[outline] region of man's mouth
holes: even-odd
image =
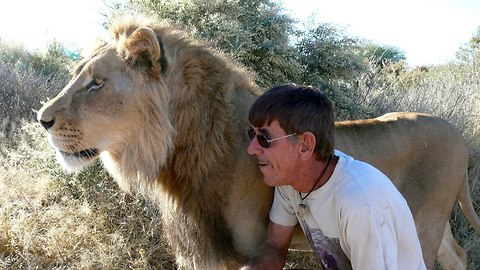
[[[258,163],[259,167],[262,167],[269,166],[269,163],[267,161],[263,161],[259,160]]]

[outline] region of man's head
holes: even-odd
[[[281,85],[272,88],[263,94],[255,101],[250,110],[249,115],[249,121],[255,127],[261,127],[265,125],[270,125],[272,121],[277,120],[281,128],[288,134],[301,134],[308,131],[314,133],[316,140],[315,153],[317,159],[324,160],[328,158],[333,152],[334,144],[334,115],[332,105],[328,97],[313,87],[290,85]]]

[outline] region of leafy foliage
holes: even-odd
[[[355,101],[357,97],[355,89],[357,78],[368,69],[363,60],[356,52],[361,45],[358,39],[349,37],[340,29],[330,24],[321,24],[307,29],[306,32],[296,45],[297,53],[297,57],[303,69],[301,73],[301,77],[298,81],[299,83],[316,86],[324,91],[334,103],[336,108],[337,118],[344,119],[360,118],[364,113],[365,109],[361,107],[363,105]]]
[[[369,61],[374,66],[381,69],[387,67],[388,65],[407,60],[404,52],[403,52],[397,48],[389,46],[382,46],[374,44],[368,44],[359,49],[358,53]]]
[[[61,44],[56,41],[52,41],[47,47],[47,53],[37,52],[32,52],[26,49],[21,45],[3,42],[0,39],[0,61],[4,63],[9,63],[15,65],[18,69],[30,70],[40,74],[46,76],[58,73],[68,73],[68,65],[74,60],[78,60],[79,56],[78,52],[70,53],[70,57],[66,54],[66,50]]]
[[[289,43],[289,37],[296,32],[292,27],[294,22],[290,17],[282,13],[282,8],[275,2],[268,0],[249,0],[245,1],[237,0],[203,0],[185,1],[165,0],[161,1],[153,0],[131,0],[132,9],[136,9],[143,13],[156,16],[161,19],[167,20],[188,29],[195,38],[206,40],[244,65],[250,70],[257,74],[258,84],[263,87],[270,87],[274,84],[294,81],[298,75],[300,67],[294,58],[295,50]]]
[[[344,81],[350,81],[363,71],[365,67],[363,63],[363,59],[355,54],[355,50],[359,47],[359,40],[346,36],[342,31],[330,24],[321,24],[316,27],[308,30],[304,36],[297,45],[299,60],[304,67],[303,78],[305,82],[323,81],[327,82]],[[317,78],[312,80],[312,76]]]
[[[278,3],[268,0],[250,0],[246,1],[234,0],[202,0],[186,1],[164,0],[131,0],[129,6],[123,9],[120,13],[125,13],[133,9],[146,14],[170,21],[187,29],[194,37],[209,41],[217,48],[228,54],[256,74],[257,82],[262,88],[267,89],[275,85],[285,83],[292,83],[313,85],[321,88],[330,96],[336,105],[338,114],[342,118],[360,117],[354,110],[361,110],[360,105],[354,101],[355,95],[352,89],[359,75],[366,70],[362,56],[355,53],[360,44],[357,39],[348,37],[340,29],[328,24],[323,24],[312,26],[305,30],[296,29],[296,21],[286,14]],[[293,36],[298,40],[296,45],[292,40]]]

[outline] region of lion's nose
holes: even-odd
[[[48,121],[39,120],[40,124],[47,130],[50,128],[54,125],[54,120]]]

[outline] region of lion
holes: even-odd
[[[250,106],[260,93],[252,75],[217,51],[193,39],[171,26],[150,19],[129,17],[117,20],[109,27],[114,39],[101,45],[88,57],[79,62],[70,81],[58,95],[46,103],[38,112],[38,120],[48,132],[49,141],[55,149],[59,163],[69,171],[80,171],[98,158],[124,191],[146,194],[159,207],[165,237],[173,252],[179,267],[187,269],[236,269],[253,254],[265,237],[269,209],[273,198],[273,189],[265,185],[255,160],[246,153],[249,140],[246,130],[250,126],[247,117]],[[456,198],[459,200],[470,223],[480,233],[480,222],[472,207],[467,180],[468,147],[463,137],[447,122],[434,116],[414,113],[393,113],[375,119],[341,122],[336,125],[336,148],[358,159],[371,163],[389,176],[404,196],[412,210],[427,267],[432,270]],[[444,251],[459,247],[451,235],[446,233]],[[305,244],[305,237],[292,241],[292,248],[296,243]],[[446,256],[461,260],[458,256],[449,254],[440,257],[445,261]]]

